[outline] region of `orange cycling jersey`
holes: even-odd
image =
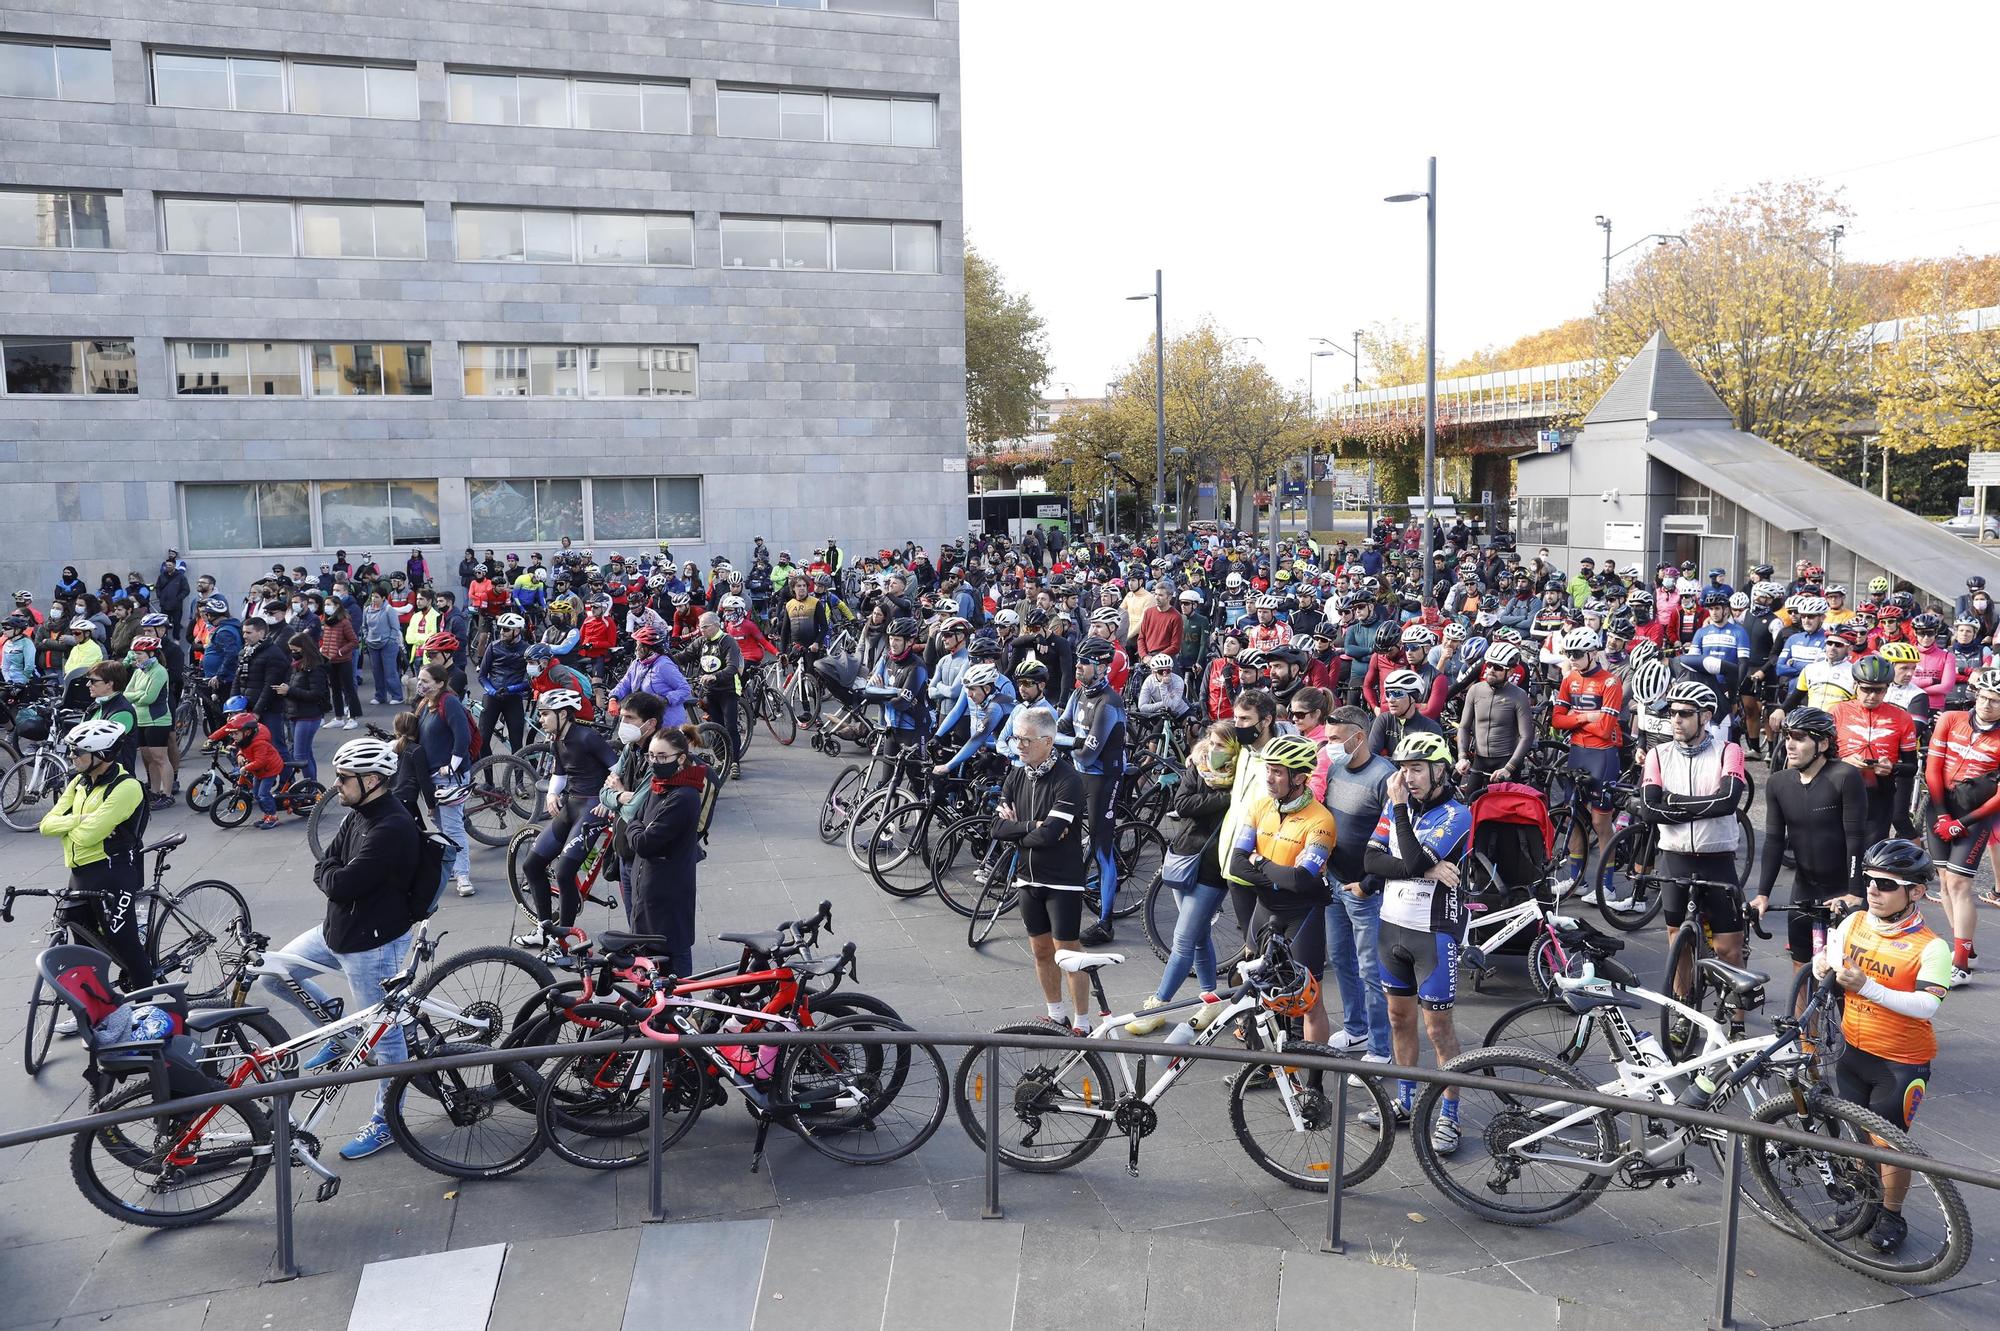
[[[1952,787],[2000,770],[2000,724],[1982,730],[1967,711],[1946,712],[1937,720],[1928,754],[1925,777],[1933,808],[1944,810],[1946,793]],[[2000,808],[2000,791],[1969,815],[1967,821],[1988,816]]]
[[[1275,865],[1300,868],[1313,875],[1324,874],[1336,844],[1335,818],[1323,804],[1308,798],[1303,806],[1289,814],[1282,811],[1268,794],[1253,799],[1246,807],[1235,836],[1233,850],[1252,852]]]
[[[1573,748],[1618,749],[1623,743],[1621,716],[1624,700],[1623,684],[1610,672],[1597,668],[1587,673],[1572,670],[1566,673],[1557,691],[1551,724],[1557,729],[1568,732]]]
[[[1894,992],[1911,993],[1920,990],[1942,996],[1951,985],[1952,946],[1926,926],[1919,911],[1900,923],[1881,922],[1865,911],[1844,918],[1828,938],[1828,953]],[[1925,1064],[1935,1057],[1937,1043],[1931,1020],[1899,1014],[1853,991],[1845,994],[1842,1030],[1849,1045],[1894,1063]]]
[[[1837,731],[1837,756],[1842,759],[1859,755],[1870,762],[1885,761],[1893,763],[1915,752],[1917,745],[1915,722],[1904,708],[1886,702],[1871,708],[1857,699],[1838,703],[1833,710]],[[1863,772],[1872,785],[1875,773]]]

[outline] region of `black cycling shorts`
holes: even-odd
[[[1988,818],[1965,821],[1965,830],[1958,839],[1948,843],[1942,841],[1927,827],[1924,834],[1926,848],[1937,868],[1967,877],[1975,876],[1980,866],[1994,819]]]
[[[1418,930],[1383,922],[1378,943],[1383,990],[1389,995],[1417,999],[1423,1008],[1440,1011],[1450,1010],[1455,1005],[1458,939],[1450,933]]]
[[[1824,927],[1824,922],[1815,916],[1799,913],[1793,913],[1788,916],[1788,942],[1790,958],[1801,965],[1813,960],[1813,935],[1816,927]],[[1852,886],[1846,883],[1826,884],[1812,884],[1802,876],[1795,878],[1792,905],[1817,905],[1833,898],[1854,893]]]
[[[1734,884],[1736,877],[1736,858],[1733,852],[1693,854],[1662,851],[1656,873],[1664,877],[1696,877],[1717,885],[1701,889],[1700,908],[1712,931],[1718,934],[1741,933],[1745,926],[1743,902],[1739,891],[1723,884]],[[1690,890],[1682,884],[1667,884],[1665,888],[1663,919],[1668,926],[1677,927],[1687,919]]]
[[[1836,1067],[1836,1083],[1839,1096],[1870,1109],[1904,1129],[1908,1129],[1926,1092],[1931,1063],[1912,1064],[1895,1062],[1851,1046],[1842,1055]]]
[[[135,743],[138,749],[165,748],[173,743],[173,724],[165,724],[140,726],[134,728]]]
[[[1083,891],[1030,885],[1021,887],[1020,912],[1029,937],[1049,935],[1058,940],[1074,943],[1079,937],[1085,895]]]

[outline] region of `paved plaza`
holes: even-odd
[[[750,1173],[752,1125],[736,1104],[708,1113],[668,1158],[668,1205],[674,1222],[768,1221],[757,1326],[984,1325],[919,1297],[927,1286],[991,1310],[974,1275],[996,1259],[1017,1275],[1007,1326],[1043,1325],[1088,1306],[1091,1325],[1215,1326],[1232,1290],[1247,1291],[1241,1325],[1341,1325],[1333,1310],[1379,1310],[1370,1324],[1457,1324],[1481,1308],[1487,1325],[1699,1327],[1712,1305],[1721,1187],[1713,1177],[1694,1188],[1620,1193],[1559,1224],[1520,1230],[1481,1223],[1443,1201],[1424,1181],[1406,1144],[1346,1202],[1347,1257],[1320,1255],[1325,1201],[1272,1181],[1241,1151],[1228,1127],[1220,1067],[1170,1094],[1134,1179],[1117,1140],[1075,1170],[1047,1176],[1002,1171],[1006,1223],[981,1222],[982,1160],[952,1117],[915,1156],[878,1168],[845,1168],[776,1135],[764,1171]],[[87,1206],[70,1181],[67,1138],[0,1156],[0,1328],[140,1324],[153,1330],[346,1327],[364,1284],[401,1278],[423,1288],[423,1269],[368,1264],[460,1252],[469,1270],[490,1262],[491,1326],[528,1326],[581,1312],[600,1326],[639,1304],[660,1230],[645,1226],[646,1173],[586,1174],[546,1154],[516,1178],[461,1184],[424,1171],[394,1150],[346,1167],[336,1200],[298,1205],[299,1282],[265,1285],[274,1264],[271,1186],[219,1223],[160,1234],[116,1224]],[[978,1030],[1040,1014],[1040,998],[1019,938],[969,951],[962,920],[934,901],[889,898],[814,835],[815,809],[838,764],[806,749],[778,750],[764,738],[723,797],[700,881],[703,932],[765,927],[835,901],[835,940],[859,942],[859,987],[892,1003],[919,1029]],[[1745,1326],[1821,1325],[1947,1331],[2000,1324],[2000,1195],[1965,1189],[1978,1239],[1970,1265],[1944,1289],[1906,1292],[1846,1272],[1745,1212],[1737,1310]],[[1939,1072],[1914,1133],[1937,1156],[2000,1169],[1991,1099],[2000,1089],[2000,975],[1955,993],[1941,1012]],[[259,929],[280,941],[320,920],[302,827],[222,832],[180,810],[155,818],[152,834],[189,830],[169,882],[221,876],[245,891]],[[19,1021],[0,1021],[0,1126],[13,1127],[84,1112],[80,1050],[64,1043],[33,1082],[18,1070]],[[447,898],[436,924],[451,933],[442,950],[498,942],[516,925],[499,850],[475,849],[476,897]],[[0,843],[0,881],[51,886],[62,873],[54,845],[24,834]],[[0,991],[25,998],[41,916],[32,908],[0,934]],[[1159,974],[1136,920],[1115,944],[1131,961],[1109,973],[1113,1003],[1136,1006]],[[1468,994],[1459,1011],[1469,1042],[1531,986],[1511,960],[1482,994]],[[819,1299],[771,1282],[815,1250],[830,1274]],[[1658,971],[1660,948],[1649,936],[1632,962],[1643,976]],[[956,1285],[910,1255],[922,1250],[966,1274]],[[1779,944],[1758,942],[1753,967],[1780,968]],[[338,1126],[358,1124],[366,1101],[349,1095]],[[1069,1283],[1082,1303],[1045,1297]],[[1298,1321],[1302,1305],[1328,1311],[1320,1321]],[[322,736],[322,763],[344,733]],[[728,954],[711,943],[696,961]]]

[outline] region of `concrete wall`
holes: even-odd
[[[1517,492],[1524,499],[1519,549],[1529,559],[1545,544],[1557,566],[1572,572],[1583,557],[1590,557],[1600,565],[1607,556],[1622,570],[1640,562],[1649,567],[1657,563],[1661,514],[1672,508],[1672,477],[1644,454],[1644,424],[1591,425],[1573,444],[1556,453],[1524,455],[1518,463]],[[1543,541],[1528,524],[1529,497],[1561,498],[1568,503],[1567,542]],[[1638,523],[1643,550],[1613,549],[1605,545],[1606,523]]]
[[[0,98],[0,184],[123,190],[122,252],[0,250],[0,335],[134,337],[142,387],[138,397],[0,397],[0,586],[47,588],[60,565],[150,569],[168,544],[186,549],[178,487],[183,481],[437,479],[443,544],[451,563],[469,539],[466,477],[702,475],[704,540],[676,543],[676,553],[745,557],[753,534],[798,550],[835,538],[852,550],[915,538],[930,544],[965,530],[961,165],[956,0],[940,0],[937,21],[763,8],[708,0],[593,0],[588,4],[464,3],[439,9],[386,0],[261,5],[143,0],[28,0],[0,11],[5,33],[111,41],[117,100],[109,104]],[[401,121],[164,108],[150,105],[148,45],[417,62],[422,117]],[[156,200],[163,193],[422,202],[430,256],[419,262],[165,255]],[[185,339],[429,341],[434,354],[434,397],[399,399],[174,398],[168,340]],[[693,212],[697,255],[690,269],[462,264],[453,257],[454,202]],[[691,134],[614,133],[448,123],[446,66],[685,79],[691,84]],[[694,401],[463,400],[459,344],[692,342],[700,348],[700,392]],[[940,146],[933,150],[717,137],[714,124],[717,81],[936,95]],[[939,276],[722,270],[717,221],[723,212],[941,222]],[[238,559],[194,558],[230,586],[277,560],[317,565],[327,551],[278,551]]]

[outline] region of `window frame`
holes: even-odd
[[[12,338],[0,337],[0,399],[52,397],[70,399],[88,399],[100,397],[130,397],[140,395],[138,338],[118,336],[73,336],[67,337],[28,335],[18,335]],[[122,343],[127,347],[133,363],[132,388],[128,391],[83,392],[47,393],[17,392],[7,386],[7,345],[10,341],[29,343],[68,343],[73,348],[80,344],[99,344]],[[82,361],[72,361],[72,384],[81,365],[84,381],[88,383],[88,358],[90,353],[86,352]]]
[[[772,141],[839,144],[854,146],[905,148],[915,150],[934,149],[939,146],[939,98],[915,94],[852,91],[746,84],[718,84],[717,136]],[[772,135],[726,131],[721,128],[721,100],[724,95],[768,96],[776,99],[778,134]],[[890,133],[886,139],[844,138],[835,134],[836,102],[883,102]],[[816,138],[789,135],[784,132],[785,121],[784,100],[788,97],[814,97],[820,100],[822,133]],[[897,105],[905,103],[930,107],[930,142],[922,144],[903,144],[895,141],[895,114]]]
[[[285,339],[167,338],[168,364],[174,380],[171,398],[233,398],[237,400],[332,401],[359,399],[413,400],[426,401],[436,397],[434,344],[426,341],[403,339],[344,340],[338,339],[299,341]],[[178,385],[180,349],[199,345],[219,345],[241,350],[246,386],[245,394],[182,391]],[[380,391],[368,393],[319,393],[314,386],[314,349],[320,346],[367,346],[375,349],[376,378]],[[254,345],[291,349],[296,358],[295,375],[301,388],[298,393],[274,394],[254,393],[256,374],[251,367],[250,349]],[[388,392],[389,374],[385,352],[391,348],[408,348],[421,348],[432,364],[430,393]]]
[[[324,512],[325,486],[382,486],[383,508],[387,514],[388,530],[386,539],[379,543],[386,548],[414,548],[440,544],[443,534],[441,483],[438,478],[396,477],[383,478],[364,477],[326,481],[316,480],[309,482],[311,511],[315,548],[323,549],[331,545],[354,545],[358,538],[342,536],[338,541],[328,540]],[[424,539],[400,541],[396,538],[393,491],[398,486],[410,488],[431,487],[431,503],[438,510],[437,533]]]
[[[690,269],[694,268],[694,213],[640,211],[613,209],[548,209],[455,203],[453,207],[453,258],[462,263],[547,266],[636,267]],[[687,228],[689,260],[686,264],[654,263],[649,257],[636,262],[621,260],[595,260],[584,257],[584,220],[593,217],[635,218],[641,229],[642,248],[650,256],[653,223],[665,221],[684,222]],[[459,219],[467,213],[515,217],[522,240],[519,258],[467,257],[462,250]],[[569,224],[570,256],[567,260],[530,258],[527,215],[565,218]]]
[[[839,217],[798,217],[755,214],[722,214],[717,223],[722,243],[720,268],[726,272],[833,272],[911,276],[942,276],[942,224],[938,222],[915,219],[894,219]],[[780,252],[787,260],[777,266],[728,263],[727,240],[730,224],[739,222],[775,223],[779,226]],[[890,268],[867,268],[844,265],[841,261],[838,237],[841,226],[876,226],[889,228]],[[827,230],[829,264],[823,268],[793,267],[785,248],[788,226],[804,223],[818,224]],[[897,249],[896,232],[901,227],[926,228],[932,233],[933,268],[929,270],[904,270],[895,266]]]
[[[239,113],[234,61],[243,60],[277,62],[283,105],[277,112],[252,108],[252,114],[284,114],[331,118],[368,119],[409,122],[421,120],[421,90],[417,88],[417,111],[409,116],[379,114],[376,110],[369,75],[371,71],[392,71],[408,74],[414,83],[417,76],[416,64],[377,60],[348,60],[334,56],[273,54],[168,45],[147,47],[148,104],[170,110],[225,110]],[[226,107],[194,106],[159,101],[157,59],[161,56],[224,61],[230,104]],[[361,71],[364,110],[357,112],[327,111],[302,111],[298,106],[295,71],[300,66],[345,68]]]
[[[660,79],[604,73],[586,74],[472,66],[446,66],[445,123],[498,128],[531,129],[563,129],[589,133],[688,134],[693,133],[692,80]],[[515,83],[512,121],[461,120],[452,114],[452,80],[461,77],[508,79]],[[633,89],[639,97],[641,126],[637,131],[579,124],[579,85]],[[532,124],[522,121],[519,81],[522,77],[564,82],[565,123],[558,125]],[[646,124],[646,92],[650,89],[671,89],[679,91],[682,113],[678,129],[656,129]]]
[[[693,401],[701,398],[701,359],[699,343],[567,343],[461,342],[461,398],[471,401],[611,402]],[[590,353],[612,347],[632,347],[644,352],[683,352],[693,357],[694,390],[686,394],[650,392],[643,394],[594,395],[589,392]],[[517,394],[478,393],[470,392],[464,378],[474,373],[493,374],[484,362],[486,353],[497,350],[521,353],[520,367],[528,392]],[[556,376],[568,375],[571,392],[534,393],[536,356],[536,351],[556,352]],[[647,371],[649,389],[654,385],[656,374],[666,372],[648,364]],[[513,382],[512,369],[506,382]]]
[[[316,497],[317,483],[309,480],[260,480],[209,482],[181,482],[176,486],[182,548],[192,554],[222,557],[284,552],[306,553],[319,548]],[[187,502],[188,492],[196,488],[237,488],[248,486],[254,491],[265,485],[304,485],[306,489],[308,540],[313,543],[303,546],[271,546],[263,544],[261,502],[256,505],[259,544],[253,547],[209,548],[193,541]]]
[[[642,475],[595,477],[585,478],[585,503],[586,541],[590,546],[661,540],[700,542],[706,540],[706,496],[705,473],[671,475]],[[652,534],[648,536],[604,536],[596,530],[596,484],[601,481],[631,482],[646,481],[652,485]],[[664,531],[660,522],[662,482],[692,482],[696,492],[694,515],[696,531],[692,534]]]
[[[116,78],[113,70],[111,95],[105,99],[65,96],[63,89],[63,73],[61,52],[65,50],[86,51],[104,54],[107,61],[111,58],[109,43],[100,44],[82,41],[0,34],[0,45],[42,48],[50,51],[56,91],[52,96],[42,97],[32,94],[13,94],[27,100],[60,100],[102,105],[114,104],[116,100]]]
[[[512,542],[557,543],[565,534],[586,543],[590,516],[589,497],[589,477],[490,476],[486,477],[467,477],[468,537],[473,544],[503,544]],[[544,500],[546,487],[573,485],[577,487],[578,524],[576,532],[558,531],[553,535],[495,536],[490,533],[482,534],[477,530],[474,493],[478,487],[506,485],[518,488],[525,482],[529,490],[532,508],[529,518],[530,533],[538,533],[544,530],[540,506]]]
[[[39,198],[45,196],[63,199],[62,207],[67,215],[67,229],[73,240],[76,234],[74,195],[98,196],[105,200],[106,234],[107,243],[104,247],[71,245],[10,245],[0,240],[0,249],[46,252],[107,253],[123,252],[122,210],[114,206],[114,200],[122,204],[124,191],[66,187],[0,186],[0,195],[27,195]]]
[[[255,196],[222,196],[162,193],[156,196],[156,210],[164,254],[204,257],[282,258],[338,262],[419,263],[429,258],[427,219],[422,201],[396,200],[307,199]],[[360,208],[369,210],[371,254],[360,256],[306,253],[306,208]],[[237,250],[223,251],[176,248],[168,218],[170,206],[177,203],[227,205],[237,210]],[[278,205],[288,209],[291,246],[289,252],[278,254],[243,250],[240,208],[246,204]],[[380,253],[379,209],[401,209],[415,214],[424,252],[414,256],[385,256]]]

